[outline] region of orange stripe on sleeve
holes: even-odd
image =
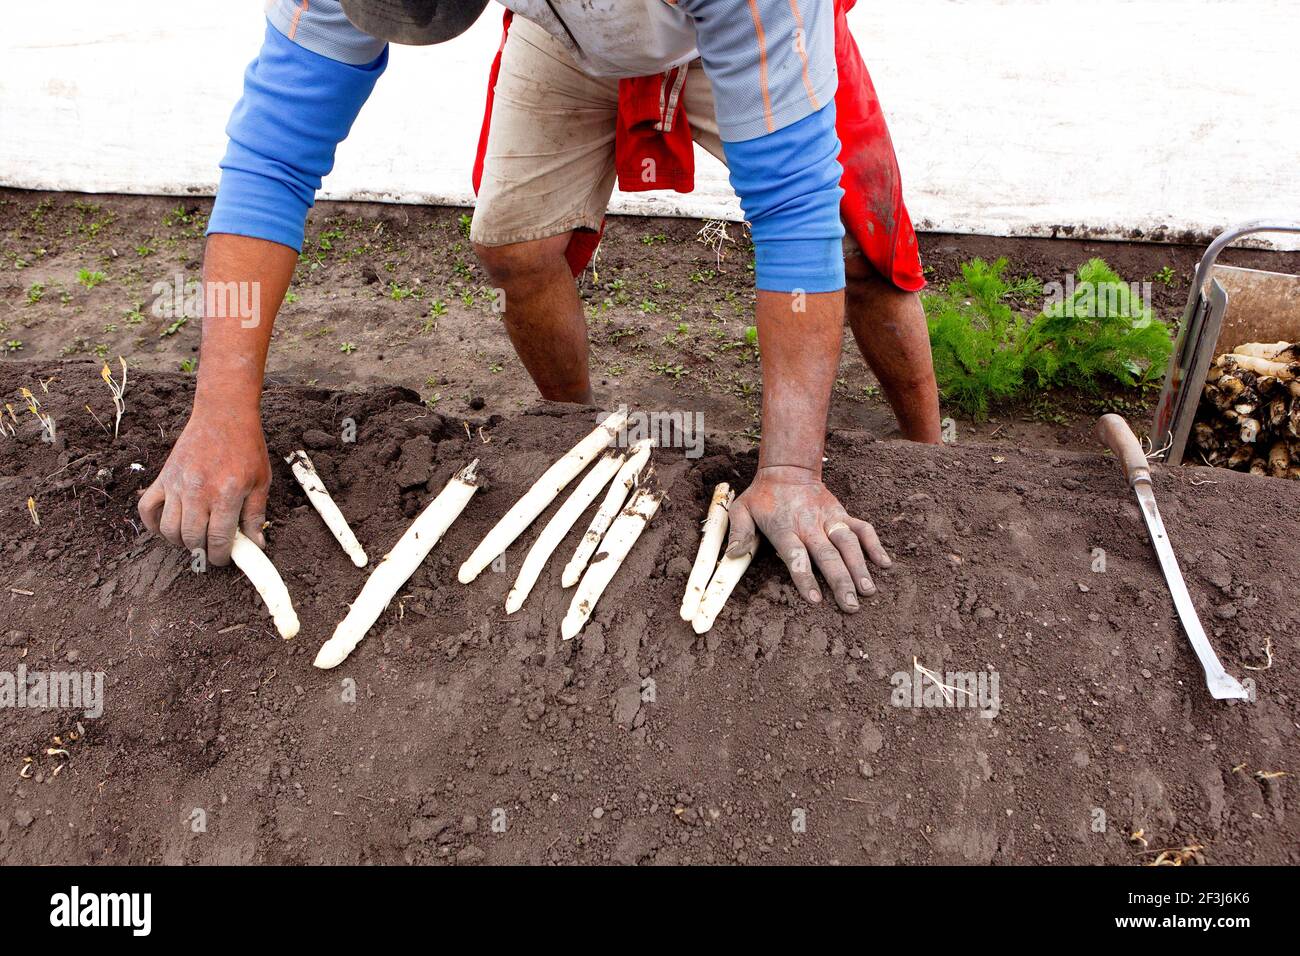
[[[772,110],[768,78],[768,71],[765,33],[756,0],[748,0],[748,4],[755,27],[759,56],[759,77],[764,106],[764,111],[766,126],[769,133],[775,131],[775,127]]]
[[[293,40],[295,36],[302,14],[309,9],[309,0],[301,0],[301,4],[295,12],[289,29],[288,39]]]
[[[799,35],[795,45],[802,62],[802,78],[810,103],[815,111],[821,109],[811,82],[806,44],[806,34],[798,0],[789,0],[792,13],[795,19]]]

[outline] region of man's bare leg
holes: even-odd
[[[587,326],[574,280],[564,255],[571,234],[567,233],[541,240],[497,246],[473,245],[494,285],[505,292],[504,320],[511,342],[544,399],[590,404],[594,398],[589,379]]]
[[[938,444],[941,440],[938,395],[925,316],[918,294],[901,291],[881,277],[861,254],[846,257],[846,316],[860,351],[880,383],[885,396],[894,412],[904,437],[910,440]]]

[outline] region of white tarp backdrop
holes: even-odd
[[[1251,218],[1300,218],[1300,105],[1294,71],[1300,43],[1300,4],[1282,0],[860,0],[851,21],[891,123],[910,208],[919,229],[1005,235],[1050,235],[1065,225],[1106,237],[1214,231],[1231,222]],[[227,115],[240,93],[242,70],[257,52],[264,25],[260,3],[209,0],[60,0],[59,4],[6,3],[0,41],[0,185],[99,192],[205,194],[215,189]],[[473,30],[449,44],[431,48],[394,48],[390,66],[339,155],[321,197],[408,202],[470,204],[469,172],[482,113],[487,69],[499,38],[500,7],[492,3]],[[696,193],[615,196],[615,212],[739,217],[723,168],[701,153]]]

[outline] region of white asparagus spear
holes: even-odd
[[[358,568],[364,568],[368,561],[367,555],[350,528],[344,516],[328,491],[305,450],[300,449],[285,458],[298,482],[332,534]]]
[[[360,593],[330,638],[320,649],[314,661],[316,668],[330,669],[343,662],[360,642],[394,597],[465,508],[478,488],[476,459],[451,478],[438,496],[423,509],[390,552],[383,558],[367,579]]]
[[[1280,381],[1288,381],[1300,378],[1300,363],[1289,363],[1233,353],[1221,356],[1222,360],[1221,367],[1253,372],[1259,375],[1273,376]]]
[[[729,508],[735,496],[727,483],[721,482],[715,488],[702,530],[702,535],[695,561],[688,579],[680,613],[682,620],[689,622],[693,620],[708,583],[717,565],[720,548],[727,532],[729,521]]]
[[[637,484],[642,470],[649,458],[654,438],[646,438],[638,441],[629,449],[628,456],[612,483],[601,505],[562,574],[562,587],[571,587],[577,583],[607,529],[618,514],[633,487]]]
[[[536,540],[525,558],[515,582],[506,599],[506,612],[510,615],[520,608],[530,593],[547,561],[582,513],[614,476],[627,457],[610,448],[599,458],[574,491],[548,523]]]
[[[231,559],[250,581],[261,597],[273,619],[280,636],[286,640],[295,637],[299,630],[300,624],[287,589],[280,575],[267,555],[237,528],[231,551]]]
[[[578,634],[590,616],[597,601],[625,559],[633,545],[656,512],[664,494],[643,484],[637,491],[628,505],[616,518],[601,543],[601,549],[586,571],[575,593],[568,611],[562,623],[563,640],[570,640]]]
[[[1290,343],[1283,341],[1272,343],[1244,343],[1234,348],[1232,354],[1252,357],[1272,361],[1276,360],[1276,356],[1287,349]]]
[[[747,553],[737,556],[725,556],[720,560],[692,621],[692,628],[696,634],[703,634],[711,628],[730,595],[752,561],[753,553]]]
[[[626,409],[621,409],[611,415],[545,472],[487,534],[459,570],[458,579],[462,585],[471,582],[525,530],[569,483],[613,440],[626,423],[628,416]]]

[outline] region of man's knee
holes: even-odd
[[[846,290],[849,294],[857,292],[883,291],[894,287],[876,270],[866,255],[859,252],[844,255]]]
[[[846,300],[859,306],[899,308],[919,308],[919,295],[900,288],[881,274],[863,254],[845,256]]]
[[[501,245],[486,245],[473,242],[473,248],[478,258],[493,280],[499,285],[505,286],[520,282],[533,282],[556,273],[559,269],[567,271],[564,253],[568,240],[568,236],[557,236],[539,240]]]

